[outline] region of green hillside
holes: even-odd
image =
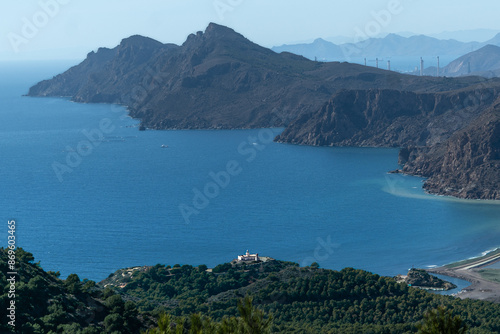
[[[488,302],[467,300],[433,294],[398,283],[394,279],[350,268],[339,271],[320,269],[316,265],[302,268],[294,263],[273,260],[249,265],[222,264],[208,271],[205,265],[195,267],[187,265],[140,267],[119,270],[100,283],[79,280],[77,275],[71,275],[65,280],[59,279],[55,273],[46,273],[34,260],[31,254],[18,249],[19,279],[16,288],[17,308],[16,323],[23,333],[139,333],[157,325],[157,319],[161,318],[160,325],[170,329],[176,326],[179,332],[191,333],[204,324],[213,329],[201,331],[205,333],[219,333],[214,329],[245,323],[245,317],[238,305],[246,295],[253,298],[247,314],[257,314],[259,321],[270,321],[270,332],[297,333],[416,333],[425,313],[442,305],[452,316],[459,316],[469,328],[468,333],[500,333],[500,305]],[[0,265],[2,281],[6,283],[7,263],[6,250],[2,249]],[[6,309],[9,302],[7,294],[9,285],[4,284],[0,305]],[[2,322],[1,332],[11,328]],[[151,330],[152,333],[168,333],[160,331]]]

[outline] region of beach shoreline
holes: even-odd
[[[455,295],[463,300],[469,298],[472,299],[483,300],[500,303],[500,284],[486,279],[481,275],[480,270],[500,261],[500,249],[497,249],[483,256],[450,264],[436,268],[426,269],[426,271],[432,274],[438,274],[465,280],[472,284]]]

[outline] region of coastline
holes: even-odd
[[[472,284],[455,295],[462,299],[476,299],[500,303],[500,284],[486,279],[481,275],[480,271],[485,268],[495,263],[500,262],[500,248],[498,248],[482,256],[453,263],[437,268],[426,269],[426,271],[432,274],[438,274],[465,280]]]

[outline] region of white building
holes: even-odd
[[[238,256],[238,261],[259,261],[259,257],[257,253],[255,254],[250,254],[248,250],[247,249],[246,254]]]

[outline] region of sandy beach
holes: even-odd
[[[437,268],[427,269],[427,272],[444,275],[461,279],[471,282],[471,285],[457,294],[457,297],[464,299],[468,298],[472,299],[485,300],[500,303],[500,284],[484,279],[479,272],[481,270],[488,266],[500,261],[500,253],[496,252],[492,255],[488,255],[469,261],[462,263],[453,264]]]

